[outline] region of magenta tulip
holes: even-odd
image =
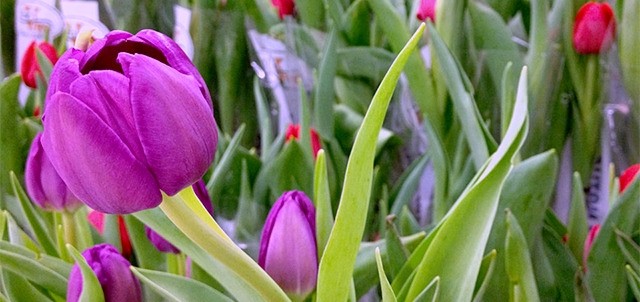
[[[426,21],[428,19],[432,21],[433,22],[435,22],[436,12],[436,0],[420,0],[420,5],[418,9],[417,14],[416,16],[418,20],[422,21]]]
[[[318,265],[315,230],[315,209],[312,203],[304,193],[299,191],[290,191],[284,193],[273,206],[268,215],[261,237],[259,257],[259,264],[292,299],[301,301],[313,291],[316,285]]]
[[[102,288],[104,294],[105,302],[119,302],[123,301],[132,302],[137,302],[142,301],[141,286],[129,268],[131,264],[118,252],[116,248],[108,244],[100,244],[87,249],[82,254],[88,264],[94,272]],[[82,277],[79,267],[76,263],[73,267],[69,277],[67,295],[67,302],[74,302],[79,301],[83,286]]]
[[[52,165],[41,144],[41,138],[42,134],[38,133],[35,137],[32,143],[26,163],[25,174],[25,183],[27,192],[33,202],[41,208],[60,212],[65,211],[71,213],[75,212],[83,204],[68,188]]]
[[[217,135],[210,95],[201,76],[178,45],[163,34],[150,30],[144,30],[135,35],[120,31],[114,31],[94,43],[85,51],[71,48],[60,59],[52,73],[43,120],[44,128],[42,144],[53,165],[74,194],[92,208],[104,213],[125,214],[156,207],[162,200],[161,191],[171,196],[198,181],[207,170],[213,160],[217,142]]]

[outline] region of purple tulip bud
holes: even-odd
[[[60,177],[42,148],[41,141],[41,133],[38,133],[33,140],[26,163],[25,174],[25,179],[26,189],[33,202],[40,207],[46,210],[73,212],[79,208],[83,203],[70,191],[65,183]]]
[[[134,302],[142,301],[141,288],[139,282],[132,273],[129,268],[131,264],[118,252],[116,248],[108,244],[99,244],[85,250],[82,254],[85,259],[94,272],[101,285],[105,298],[105,302],[119,302],[121,301]],[[78,265],[76,263],[73,267],[69,277],[67,295],[67,302],[74,302],[78,301],[82,291],[82,276]]]
[[[302,300],[312,292],[316,285],[318,265],[315,230],[315,208],[307,196],[302,191],[290,191],[284,193],[273,206],[268,215],[261,237],[259,257],[259,264],[290,297],[295,300]]]
[[[150,241],[160,252],[169,253],[173,253],[175,254],[180,253],[180,250],[152,229],[145,225],[145,232],[147,237]],[[213,216],[213,210],[210,198],[204,181],[201,179],[192,186],[197,196],[203,205],[209,213]]]
[[[104,213],[125,214],[156,207],[162,200],[161,191],[169,195],[173,195],[198,181],[206,171],[213,160],[217,143],[217,134],[210,95],[202,78],[192,63],[176,43],[161,33],[151,30],[144,30],[135,35],[120,31],[113,31],[104,38],[96,41],[85,51],[70,48],[60,59],[52,71],[43,121],[44,129],[42,144],[53,165],[72,191],[92,208]]]

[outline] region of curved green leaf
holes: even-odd
[[[168,273],[138,268],[131,266],[130,269],[136,276],[141,281],[169,301],[179,302],[184,301],[200,301],[204,300],[211,301],[233,301],[233,300],[212,288],[198,281],[180,276]]]
[[[387,278],[385,273],[379,248],[376,248],[375,251],[376,262],[378,270],[378,273],[380,281],[380,285],[382,293],[382,302],[395,302],[396,298],[392,288]]]
[[[319,270],[317,296],[318,301],[342,301],[347,299],[349,292],[349,286],[358,249],[364,228],[371,190],[375,144],[385,116],[392,95],[405,63],[415,48],[424,30],[424,25],[422,25],[399,54],[381,84],[373,99],[370,107],[356,138],[347,167],[340,203],[336,216],[336,220],[323,256],[320,262]]]
[[[85,258],[71,245],[67,244],[67,249],[76,262],[80,269],[82,276],[82,291],[79,298],[79,302],[104,302],[104,294],[101,286],[96,276],[92,270],[87,263]]]

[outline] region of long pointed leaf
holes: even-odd
[[[180,276],[163,272],[132,267],[129,268],[141,281],[169,301],[177,302],[186,301],[197,301],[205,299],[208,301],[234,301],[210,287],[198,281]]]
[[[376,141],[384,119],[393,92],[402,70],[409,56],[415,48],[424,30],[424,25],[422,25],[399,54],[381,84],[373,99],[370,107],[356,138],[347,167],[340,203],[336,216],[336,220],[323,256],[320,262],[317,295],[318,301],[342,301],[347,298],[354,265],[357,252],[365,225],[366,215],[371,192],[372,175]]]

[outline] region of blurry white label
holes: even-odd
[[[25,50],[32,41],[43,41],[45,38],[51,41],[62,32],[64,25],[62,17],[60,13],[54,6],[56,0],[20,0],[16,2],[15,13],[15,25],[17,37],[16,40],[16,70],[20,70],[20,65]]]
[[[79,33],[83,31],[93,31],[93,37],[97,39],[104,37],[109,31],[107,27],[99,21],[99,6],[97,1],[61,1],[61,8],[64,18],[65,27],[68,31],[67,36],[67,47],[71,47],[75,44],[75,40]]]
[[[177,5],[174,6],[175,23],[173,35],[173,38],[190,59],[193,59],[194,51],[194,46],[192,38],[189,31],[192,13],[190,9]]]

